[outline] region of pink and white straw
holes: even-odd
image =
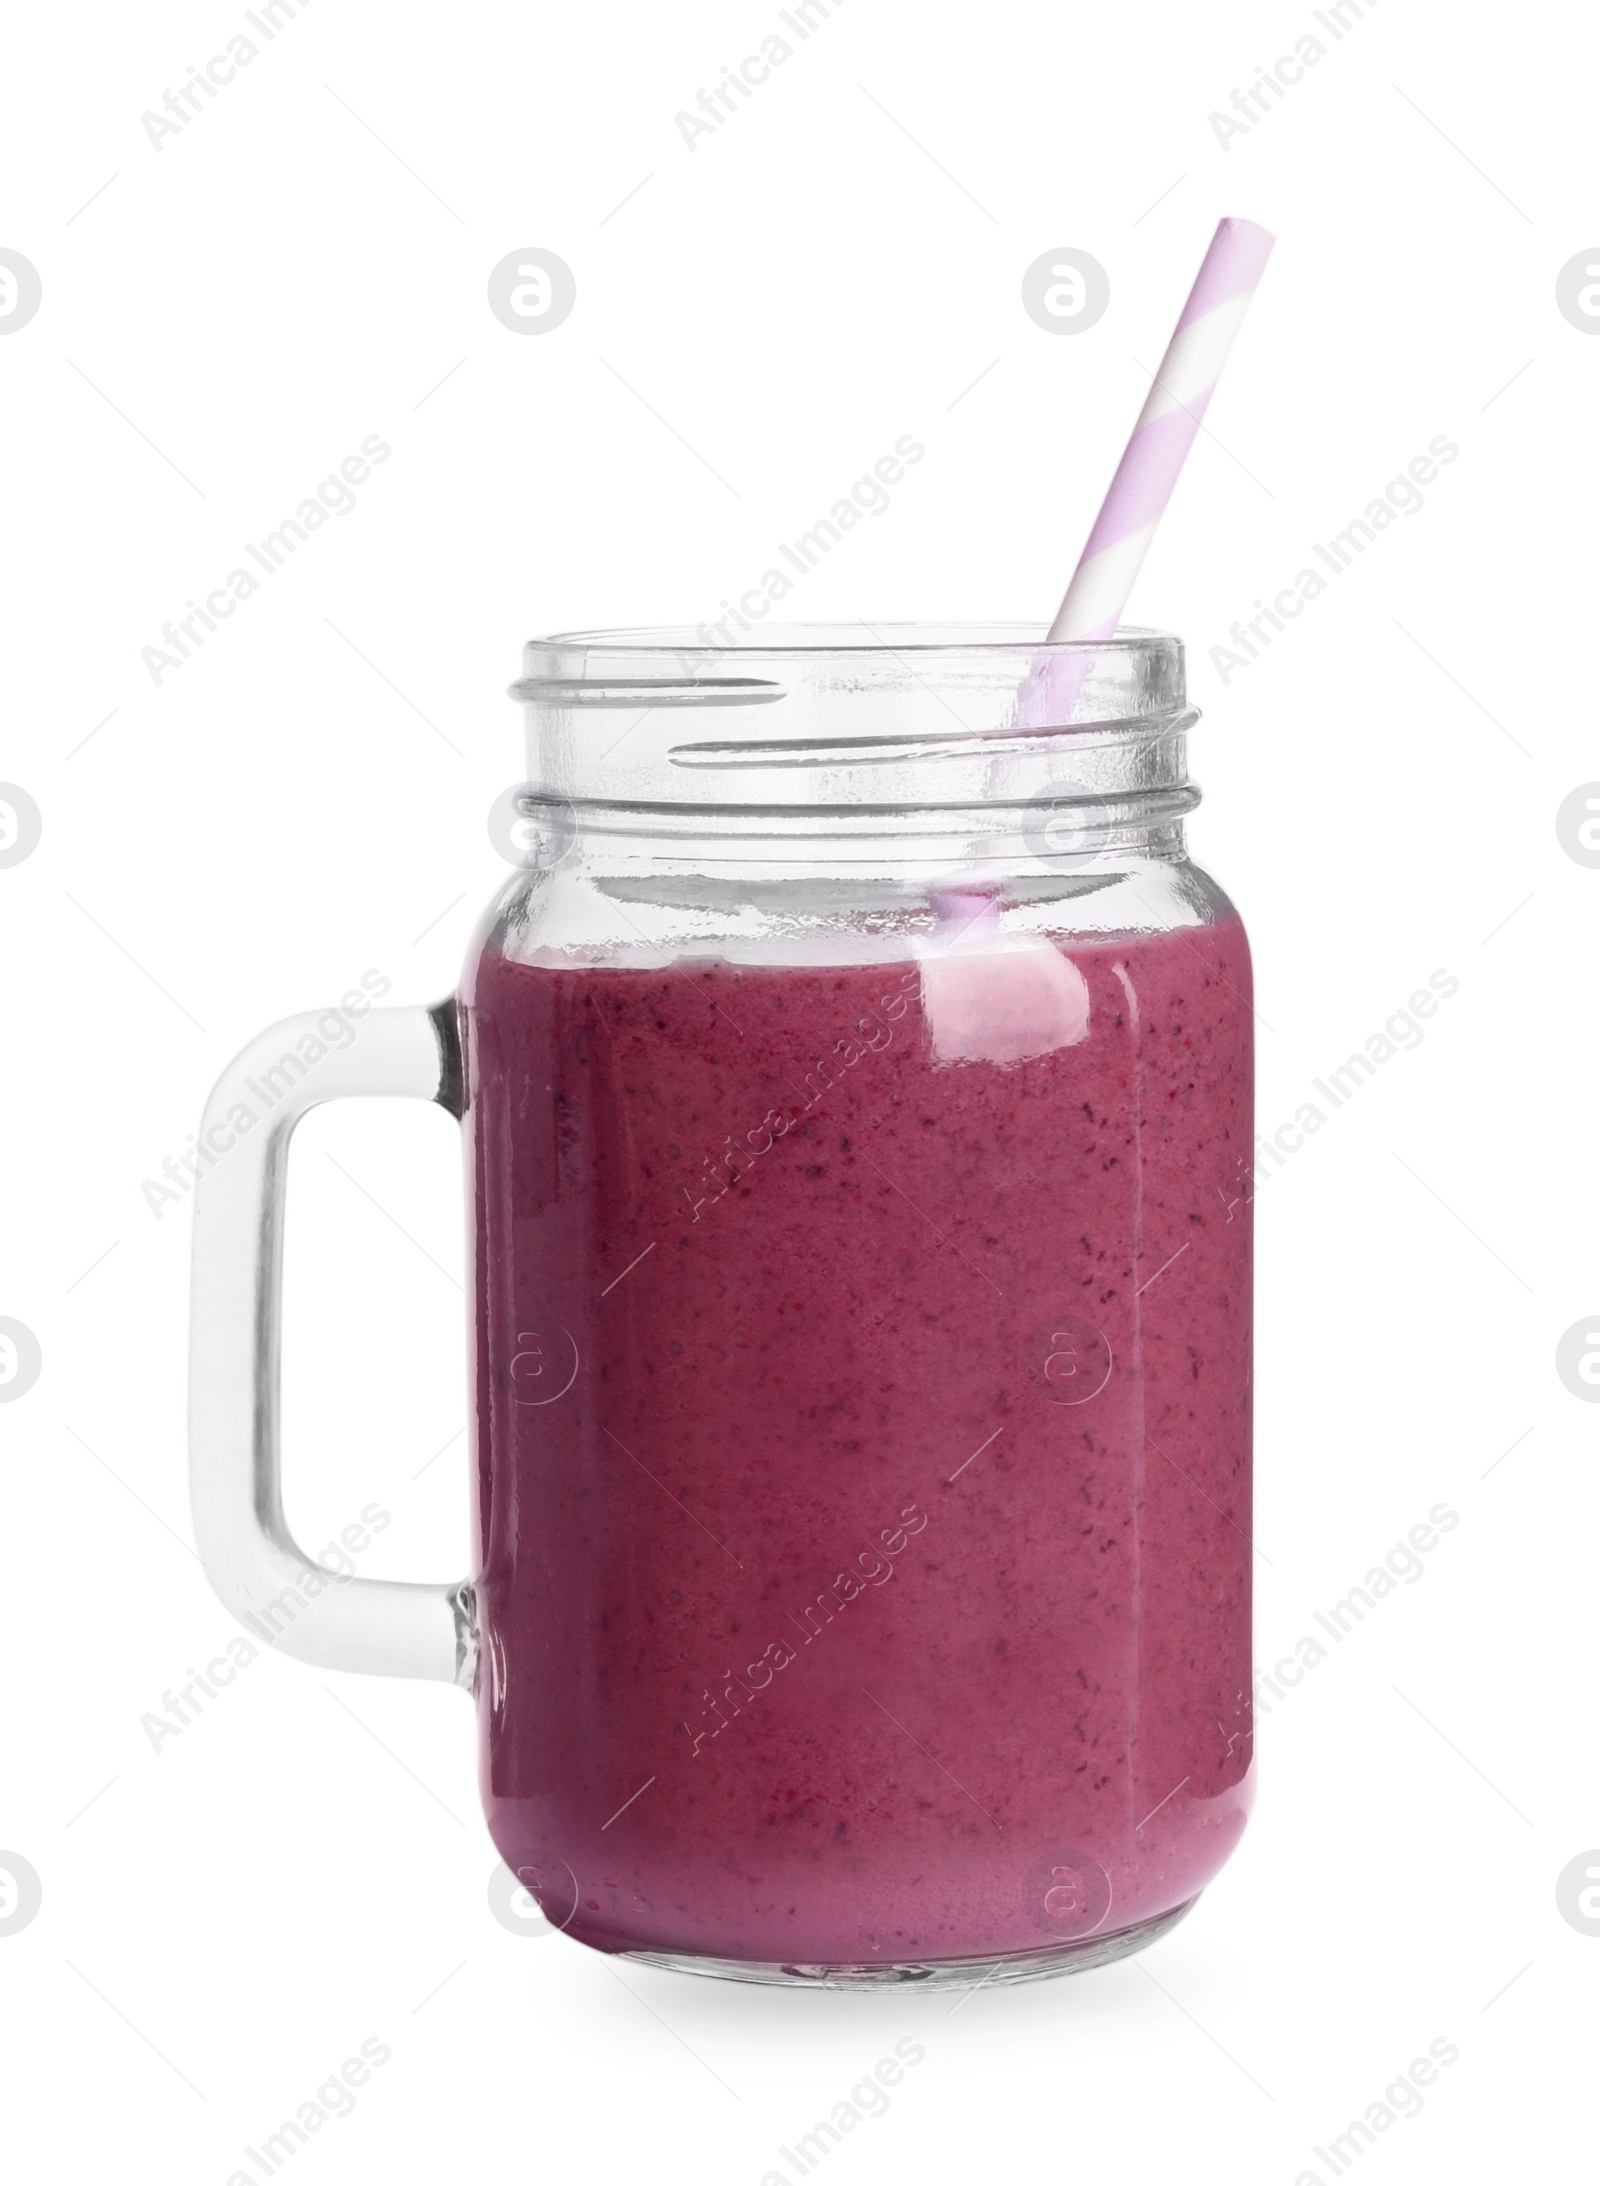
[[[1049,642],[1104,639],[1115,632],[1141,565],[1206,410],[1225,361],[1275,241],[1260,225],[1227,217],[1220,222],[1047,638]]]

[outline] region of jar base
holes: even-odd
[[[1197,1896],[1167,1912],[1116,1931],[991,1958],[851,1964],[805,1964],[726,1959],[680,1953],[632,1950],[617,1955],[658,1969],[762,1985],[854,1990],[913,1985],[949,1990],[1018,1984],[1086,1971],[1112,1964],[1154,1943],[1175,1927],[1199,1900]]]

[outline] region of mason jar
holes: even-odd
[[[279,1213],[289,1131],[304,1106],[342,1092],[402,1091],[445,1102],[465,1126],[475,1495],[471,1578],[433,1587],[332,1576],[274,1643],[331,1666],[453,1678],[476,1696],[489,1834],[550,1923],[598,1950],[745,1980],[830,1985],[1024,1979],[1108,1962],[1160,1936],[1187,1911],[1241,1834],[1250,1799],[1251,972],[1239,916],[1186,850],[1188,710],[1180,641],[1152,631],[1053,647],[1027,627],[761,628],[714,648],[673,630],[576,633],[526,647],[527,783],[500,803],[492,827],[514,870],[471,947],[459,997],[431,1009],[380,1010],[198,1189],[194,1486],[202,1550],[223,1598],[258,1620],[308,1573],[281,1516],[276,1425]],[[223,1079],[213,1108],[289,1046],[304,1019],[262,1036]]]

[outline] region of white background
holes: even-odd
[[[223,2182],[367,2036],[394,2056],[293,2162],[295,2178],[761,2179],[903,2035],[927,2060],[827,2161],[829,2177],[1328,2181],[1315,2155],[1440,2035],[1461,2059],[1359,2162],[1363,2178],[1550,2177],[1582,2146],[1600,1944],[1558,1914],[1556,1874],[1600,1838],[1592,1708],[1596,1415],[1557,1380],[1557,1338],[1600,1307],[1587,1103],[1594,1064],[1594,872],[1559,847],[1556,806],[1599,772],[1590,643],[1599,343],[1556,310],[1557,272],[1595,242],[1592,30],[1582,11],[1376,5],[1253,127],[1221,144],[1207,116],[1316,25],[1308,6],[950,9],[848,0],[718,132],[686,148],[673,115],[778,26],[774,5],[424,8],[316,0],[159,151],[139,118],[245,25],[237,5],[23,10],[5,36],[4,243],[40,269],[43,308],[0,348],[5,418],[6,777],[39,803],[43,843],[0,878],[7,1041],[0,1308],[39,1336],[41,1379],[0,1414],[5,1726],[0,1841],[43,1877],[42,1912],[0,1945],[3,2128],[20,2176]],[[184,1449],[187,1205],[154,1217],[140,1188],[187,1141],[212,1078],[257,1027],[382,970],[399,1000],[447,992],[499,865],[484,815],[522,763],[506,685],[532,632],[714,615],[906,432],[928,456],[785,605],[813,617],[1049,616],[1216,217],[1259,218],[1280,243],[1134,603],[1187,636],[1198,703],[1196,852],[1242,907],[1259,966],[1261,1124],[1276,1127],[1437,968],[1460,993],[1259,1191],[1258,1658],[1275,1662],[1440,1500],[1460,1524],[1261,1724],[1258,1814],[1233,1862],[1171,1939],[1113,1971],[970,1998],[771,1993],[659,1975],[495,1924],[462,1695],[262,1661],[157,1753],[140,1721],[233,1631],[189,1548]],[[314,1547],[375,1500],[393,1515],[365,1570],[446,1578],[466,1565],[460,1210],[455,1128],[438,1112],[364,1105],[317,1115],[296,1144],[288,1338],[290,1518]],[[140,654],[370,434],[394,451],[339,517],[158,688]],[[1223,685],[1208,651],[1442,433],[1460,458],[1260,659]],[[507,332],[485,306],[489,268],[531,244],[574,268],[577,309],[542,338]],[[1093,330],[1056,338],[1021,311],[1023,268],[1061,245],[1101,260],[1113,300]]]

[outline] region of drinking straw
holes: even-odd
[[[1143,560],[1201,422],[1227,356],[1275,241],[1267,231],[1246,219],[1224,218],[1219,224],[1046,640],[1102,640],[1115,632]]]

